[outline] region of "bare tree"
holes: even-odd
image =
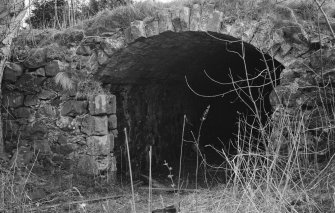
[[[3,74],[7,61],[10,56],[11,52],[12,41],[16,36],[26,12],[25,6],[24,4],[24,0],[0,0],[0,99],[2,105],[2,93],[1,89]],[[4,148],[3,132],[2,123],[2,117],[0,112],[0,157],[5,157]]]

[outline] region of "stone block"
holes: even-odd
[[[100,117],[96,116],[92,116],[88,115],[84,117],[82,121],[81,131],[86,134],[89,135],[107,135],[108,133],[108,121],[107,116],[102,116]]]
[[[22,137],[30,140],[43,139],[47,136],[46,135],[48,132],[49,131],[47,127],[44,123],[37,121],[37,122],[30,124],[32,125],[27,126],[21,131]]]
[[[111,130],[116,129],[117,127],[117,117],[114,113],[113,115],[109,115],[108,118],[108,129]]]
[[[33,146],[35,151],[37,151],[41,154],[46,154],[51,153],[51,148],[47,139],[42,139],[40,140],[34,140],[34,142]]]
[[[45,77],[37,77],[30,74],[24,74],[15,82],[15,86],[20,90],[25,93],[32,93],[34,94],[40,91],[41,90],[41,86],[43,83],[45,79]]]
[[[39,68],[35,71],[31,73],[32,75],[37,76],[45,77],[45,70],[42,66],[41,68]]]
[[[190,29],[190,8],[188,7],[182,7],[180,10],[179,19],[180,17],[181,30],[184,31],[189,31]]]
[[[68,69],[68,64],[64,62],[58,60],[54,60],[50,62],[45,66],[45,75],[48,77],[52,77],[56,75],[57,73],[66,71],[67,67]]]
[[[190,8],[186,7],[181,7],[183,8],[177,8],[171,11],[171,19],[174,29],[175,32],[188,31],[190,27]]]
[[[81,101],[71,100],[64,103],[61,108],[61,115],[64,116],[69,116],[73,117],[79,115],[85,114],[88,112],[87,107],[88,109],[88,105],[87,101]]]
[[[100,45],[104,52],[109,56],[110,56],[117,50],[124,47],[125,45],[125,41],[123,37],[124,36],[119,36],[121,37],[116,37],[108,38],[104,39],[104,40]]]
[[[15,107],[13,108],[19,107],[23,105],[24,95],[20,93],[13,92],[13,93],[4,94],[3,100],[3,104],[5,108],[8,107]]]
[[[38,104],[38,97],[35,95],[27,95],[24,100],[24,105],[27,106],[33,106]]]
[[[41,67],[45,65],[47,61],[46,60],[46,50],[43,48],[32,48],[29,53],[27,58],[24,61],[24,66],[28,68],[37,68]]]
[[[76,53],[78,55],[88,56],[92,55],[93,52],[89,46],[85,45],[81,45],[77,48]]]
[[[104,65],[107,64],[108,60],[109,59],[107,55],[104,51],[100,50],[97,52],[97,60],[100,65]]]
[[[96,55],[95,53],[91,55],[86,63],[84,63],[84,65],[89,71],[90,72],[94,74],[98,70],[99,66],[98,58],[97,53]]]
[[[212,15],[208,20],[207,23],[206,30],[212,32],[220,32],[223,18],[223,12],[215,10]]]
[[[207,4],[203,5],[201,13],[200,26],[200,30],[203,31],[207,31],[207,27],[209,22],[209,20],[213,19],[214,7],[216,6],[213,4]]]
[[[131,33],[131,27],[128,27],[124,30],[124,34],[126,43],[130,43],[134,40]]]
[[[199,31],[200,29],[201,13],[201,6],[198,4],[194,4],[191,10],[190,19],[190,30],[193,31]]]
[[[116,157],[115,156],[111,156],[110,161],[110,171],[112,172],[116,172],[117,170],[117,164]]]
[[[91,136],[87,138],[87,145],[88,147],[87,154],[95,156],[99,156],[102,155],[107,156],[110,152],[112,144],[111,139],[114,136],[110,135],[105,135],[103,136]]]
[[[118,130],[116,129],[112,130],[111,129],[111,133],[115,136],[113,137],[116,138],[118,137]]]
[[[90,175],[97,175],[99,171],[98,168],[97,164],[94,157],[92,156],[87,155],[83,155],[79,157],[77,165],[77,172],[81,174]]]
[[[16,118],[27,118],[31,117],[32,113],[33,115],[33,110],[31,108],[27,107],[20,107],[16,109],[15,108],[14,112],[13,112]]]
[[[15,63],[7,62],[6,65],[5,70],[4,68],[3,80],[11,82],[15,82],[18,78],[19,77],[23,74],[24,70],[22,65]]]
[[[107,171],[109,169],[110,165],[110,161],[109,157],[105,156],[103,157],[96,157],[95,160],[99,171]]]
[[[159,26],[158,21],[151,17],[152,18],[147,18],[147,20],[145,20],[145,32],[147,37],[154,36],[154,35],[158,35],[159,33]]]
[[[144,22],[142,21],[135,20],[137,21],[133,21],[130,26],[131,35],[131,39],[134,40],[135,40],[142,37],[146,37],[145,28]]]
[[[103,115],[107,114],[107,115],[116,113],[116,98],[114,95],[110,95],[100,94],[102,95],[93,96],[89,97],[89,111],[91,115]]]
[[[36,117],[41,118],[56,118],[57,114],[56,111],[54,107],[48,104],[47,104],[43,106],[39,106],[39,108],[38,108],[36,113]]]
[[[159,11],[157,15],[158,17],[158,25],[159,33],[161,33],[167,31],[173,31],[174,28],[173,27],[171,19],[171,15],[169,11],[170,10],[165,9],[160,11]]]
[[[48,100],[53,99],[57,97],[57,95],[54,91],[48,90],[41,89],[43,90],[38,94],[38,98],[44,100]]]
[[[52,152],[57,154],[64,155],[68,155],[76,150],[76,145],[72,144],[60,144],[62,145],[52,146],[51,148]]]

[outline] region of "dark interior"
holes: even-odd
[[[129,137],[130,149],[136,173],[145,172],[148,168],[148,155],[149,145],[153,146],[153,168],[164,169],[162,165],[165,159],[176,171],[178,167],[182,140],[184,114],[186,118],[184,133],[183,159],[195,160],[196,152],[192,141],[199,136],[199,128],[205,109],[210,105],[206,119],[203,121],[200,133],[200,150],[211,164],[220,164],[225,160],[214,149],[205,145],[210,145],[220,150],[224,149],[229,155],[234,155],[236,148],[235,142],[238,131],[238,119],[246,120],[251,124],[254,120],[253,103],[250,99],[251,93],[262,118],[262,122],[266,121],[267,116],[271,113],[271,107],[268,96],[274,85],[279,83],[279,75],[283,68],[281,64],[250,45],[230,36],[213,33],[209,34],[202,32],[190,32],[176,33],[169,32],[156,36],[138,40],[116,54],[109,64],[100,72],[101,80],[106,84],[111,85],[111,92],[117,95],[118,104],[117,108],[119,132],[116,149],[119,164],[123,161],[123,170],[126,166],[126,156],[124,150],[124,134],[123,130],[126,126]],[[236,82],[235,86],[231,85],[232,80]],[[251,86],[251,90],[248,89],[247,85]],[[248,82],[243,80],[250,78]]]

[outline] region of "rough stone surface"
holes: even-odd
[[[221,28],[221,24],[223,19],[223,12],[215,10],[212,15],[208,18],[206,28],[207,31],[216,32],[220,32]]]
[[[50,144],[49,144],[48,140],[44,139],[40,140],[34,140],[34,143],[33,148],[38,152],[41,154],[46,154],[51,152]]]
[[[72,131],[76,130],[77,127],[76,120],[71,117],[63,116],[61,116],[56,122],[56,124],[61,130],[66,131]]]
[[[134,21],[133,23],[132,21],[130,28],[132,38],[128,40],[135,40],[142,37],[146,37],[145,28],[144,22],[142,21]]]
[[[23,105],[24,95],[20,93],[15,93],[16,92],[12,93],[9,93],[4,95],[3,100],[4,107],[18,107]]]
[[[108,118],[108,127],[110,130],[118,128],[117,127],[117,117],[114,113],[114,115],[109,115]]]
[[[20,118],[29,118],[33,111],[28,107],[20,107],[16,109],[15,108],[14,113],[15,117]]]
[[[102,136],[91,136],[87,138],[88,154],[94,156],[108,155],[110,153],[111,143],[111,136],[109,135],[106,135]]]
[[[87,101],[79,101],[71,100],[69,101],[64,103],[61,109],[61,115],[66,116],[73,116],[71,117],[78,115],[86,114],[88,111],[88,105]]]
[[[90,47],[85,45],[82,45],[78,47],[76,51],[76,54],[79,55],[88,56],[92,55],[93,52]]]
[[[173,27],[171,19],[171,15],[169,11],[170,10],[165,9],[158,12],[158,27],[159,33],[161,33],[167,31],[173,31]]]
[[[34,94],[40,91],[41,90],[41,86],[43,83],[45,79],[46,78],[41,77],[37,77],[30,74],[25,74],[21,76],[15,83],[16,88],[21,91],[27,93]]]
[[[190,28],[190,18],[189,20],[190,14],[190,8],[186,7],[182,7],[171,11],[171,19],[173,27],[175,32],[188,31]]]
[[[108,121],[107,116],[85,116],[83,119],[82,124],[81,131],[86,134],[89,135],[96,135],[98,136],[103,135],[107,135],[108,133]]]
[[[41,68],[39,68],[35,71],[30,74],[37,76],[45,77],[45,70],[42,66]]]
[[[43,48],[34,48],[36,49],[31,49],[29,53],[27,58],[24,61],[24,66],[28,68],[38,68],[45,65],[47,63],[46,58],[46,50]]]
[[[102,50],[99,50],[97,54],[97,60],[99,64],[99,65],[103,65],[107,64],[108,60],[109,59],[107,54]]]
[[[38,101],[38,97],[35,95],[27,95],[24,99],[24,105],[27,106],[32,106],[37,105]]]
[[[38,93],[38,98],[44,100],[54,99],[57,95],[54,91],[48,90],[44,90],[43,88],[39,94]]]
[[[146,21],[145,19],[145,32],[146,36],[151,36],[158,35],[159,33],[159,25],[158,21],[153,18],[154,17],[149,17],[149,19],[148,17]]]
[[[202,8],[200,24],[200,30],[203,31],[207,31],[209,24],[210,20],[214,19],[213,18],[215,5],[213,4],[205,4]]]
[[[194,4],[191,11],[190,20],[190,30],[193,31],[199,31],[201,26],[200,27],[201,19],[201,6],[198,4]]]
[[[24,70],[23,69],[22,65],[15,63],[8,62],[6,65],[3,76],[3,79],[6,81],[14,82],[22,75]]]
[[[98,168],[97,164],[93,156],[85,155],[84,155],[80,157],[77,164],[77,171],[82,174],[91,175],[97,175],[99,171]]]
[[[102,95],[92,96],[89,99],[89,110],[91,115],[103,115],[108,114],[106,115],[112,114],[116,112],[116,97],[113,95],[106,95],[100,94]]]
[[[49,77],[55,76],[57,73],[61,72],[66,71],[66,70],[68,66],[68,64],[64,62],[58,60],[54,60],[50,62],[45,66],[45,75]]]

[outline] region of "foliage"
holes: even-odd
[[[132,1],[130,0],[90,0],[89,3],[88,7],[90,11],[90,13],[95,14],[96,14],[100,11],[102,11],[105,9],[112,9],[121,6],[126,5],[132,3]]]
[[[33,28],[40,28],[51,27],[55,26],[56,18],[57,18],[60,23],[61,22],[63,21],[65,13],[64,7],[68,5],[67,4],[65,0],[58,0],[56,1],[57,9],[57,17],[56,17],[55,10],[55,1],[53,0],[47,0],[42,2],[38,1],[34,1],[33,6],[34,9],[31,11],[31,15],[27,20],[26,22]]]

